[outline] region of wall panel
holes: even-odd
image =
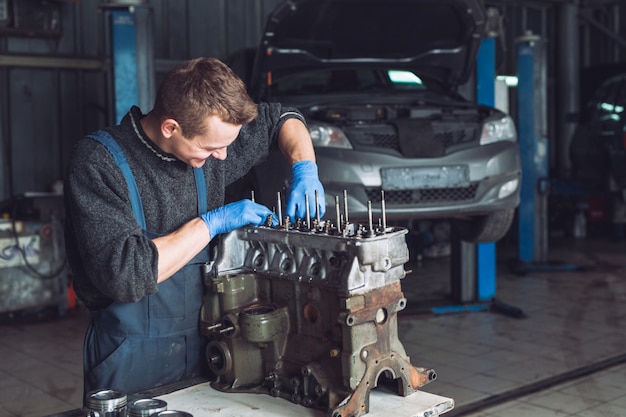
[[[59,102],[57,72],[43,69],[13,69],[10,73],[11,82],[10,89],[11,105],[9,122],[11,138],[11,157],[13,168],[17,174],[13,178],[15,187],[20,190],[30,190],[47,191],[41,188],[49,186],[52,180],[60,177],[58,163],[60,155],[58,143],[58,109]],[[47,97],[44,101],[38,97]]]
[[[74,142],[86,133],[101,127],[112,120],[107,34],[105,0],[61,1],[63,35],[59,38],[35,38],[0,36],[0,57],[23,55],[33,57],[74,58],[80,62],[91,60],[102,65],[99,69],[89,69],[69,64],[59,67],[0,64],[0,184],[0,201],[27,191],[46,191],[52,179],[61,176]],[[281,0],[146,0],[153,14],[153,35],[156,81],[160,80],[166,70],[180,61],[200,56],[213,56],[224,59],[241,48],[255,46],[263,29],[266,16]],[[494,0],[487,2],[501,9],[504,19],[504,37],[499,41],[498,74],[515,74],[515,39],[529,29],[545,37],[548,42],[549,57],[553,57],[558,34],[555,10],[559,1],[532,1]],[[626,56],[626,49],[601,30],[605,28],[626,37],[626,4],[616,1],[613,5],[603,1],[589,13],[589,6],[581,10],[593,18],[592,22],[581,18],[583,65],[614,62]],[[549,84],[559,75],[551,70],[555,67],[554,58],[550,58]]]
[[[109,73],[107,8],[102,7],[106,2],[99,0],[82,0],[78,2],[62,2],[63,35],[57,38],[0,37],[0,56],[25,55],[31,57],[60,57],[81,60],[95,59],[102,64],[101,69],[92,70],[75,67],[49,68],[40,66],[8,65],[0,66],[0,139],[0,170],[2,177],[0,184],[0,200],[29,191],[46,191],[53,180],[62,176],[74,142],[87,133],[108,124],[112,120]],[[153,12],[153,33],[156,81],[173,65],[183,60],[200,56],[213,56],[223,59],[238,49],[255,45],[263,28],[266,15],[282,0],[150,0],[146,2]]]

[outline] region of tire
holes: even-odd
[[[469,219],[453,219],[453,225],[456,235],[460,240],[471,243],[479,243],[494,242],[499,240],[504,237],[510,228],[515,215],[515,209],[507,209],[498,211],[482,216],[473,217]]]

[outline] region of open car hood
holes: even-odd
[[[271,82],[271,78],[302,69],[345,66],[382,66],[418,70],[436,78],[454,88],[468,79],[485,29],[486,15],[480,0],[287,0],[275,8],[268,18],[255,63],[253,79]]]

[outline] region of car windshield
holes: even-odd
[[[428,87],[422,78],[413,71],[392,69],[328,69],[307,71],[289,74],[274,81],[272,88],[273,93],[283,96],[288,95],[339,93],[347,93],[370,92],[374,90],[397,91],[427,91]]]

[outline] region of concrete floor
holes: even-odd
[[[606,239],[580,239],[562,238],[550,240],[549,259],[567,264],[586,265],[586,270],[563,272],[532,271],[524,275],[513,274],[506,261],[516,257],[516,248],[504,242],[497,245],[497,284],[496,301],[523,313],[523,317],[514,317],[492,309],[493,303],[478,304],[473,312],[438,313],[432,306],[455,306],[450,299],[450,257],[422,259],[420,264],[411,265],[412,272],[403,281],[403,289],[408,300],[408,308],[399,315],[399,335],[413,364],[435,369],[439,378],[421,390],[455,399],[456,407],[445,416],[626,417],[626,335],[624,323],[626,319],[626,243],[610,242]],[[0,324],[0,417],[38,417],[81,407],[82,384],[81,353],[83,336],[88,318],[83,308],[69,311],[66,318],[44,317],[6,321]]]

